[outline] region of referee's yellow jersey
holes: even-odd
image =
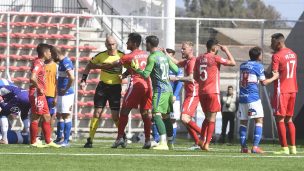
[[[102,69],[100,75],[100,80],[105,83],[108,84],[121,84],[121,80],[119,76],[122,72],[122,67],[120,66],[115,67],[110,69]],[[124,54],[123,52],[119,51],[114,55],[113,56],[109,55],[107,51],[104,51],[99,53],[92,58],[90,62],[94,64],[97,64],[110,63],[114,61],[116,61],[121,58]]]

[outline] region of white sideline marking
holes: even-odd
[[[304,158],[304,156],[283,156],[285,155],[280,156],[274,155],[270,156],[258,155],[218,155],[209,154],[211,155],[199,154],[189,154],[179,155],[171,154],[173,155],[167,154],[119,154],[121,153],[115,154],[106,154],[86,153],[69,153],[71,154],[63,153],[23,153],[1,152],[0,155],[34,155],[39,156],[37,155],[62,156],[117,156],[136,157],[209,157],[207,158],[214,157],[220,157],[225,158],[229,157],[230,158]]]

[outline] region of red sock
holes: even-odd
[[[213,122],[209,121],[208,125],[207,134],[206,143],[209,144],[211,140],[215,127],[215,122]]]
[[[283,122],[277,122],[277,126],[279,139],[281,144],[281,147],[285,147],[289,146],[287,144],[286,134],[286,130],[285,123]]]
[[[191,121],[189,121],[187,125],[190,127],[199,134],[200,134],[201,128],[199,128],[197,124],[195,122]]]
[[[293,122],[289,122],[286,124],[288,128],[289,138],[291,146],[295,146],[296,142],[295,144],[296,140],[296,130],[295,126]]]
[[[197,143],[198,145],[199,140],[197,134],[196,133],[192,128],[188,127],[187,128],[187,129],[190,135],[193,139],[196,145]]]
[[[125,133],[124,131],[126,126],[128,122],[128,115],[126,115],[122,114],[121,116],[120,114],[119,121],[118,130],[118,134],[117,138],[121,138],[123,137]]]
[[[45,141],[48,145],[51,141],[51,138],[50,140],[51,136],[51,129],[50,122],[43,121],[42,124],[42,130],[45,137]]]
[[[202,124],[201,132],[201,136],[203,140],[204,142],[207,136],[208,125],[209,121],[206,119],[205,118]]]
[[[36,121],[32,121],[30,124],[30,130],[31,140],[31,144],[34,144],[36,142],[36,138],[38,133],[38,122]]]
[[[151,123],[152,125],[151,120],[151,118],[147,116],[145,117],[142,118],[142,119],[144,123],[144,129],[145,137],[145,141],[150,141],[151,129]]]

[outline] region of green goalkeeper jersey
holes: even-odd
[[[151,79],[153,88],[153,92],[172,92],[172,89],[169,78],[169,70],[170,70],[176,73],[178,72],[178,68],[163,52],[159,51],[155,51],[150,54],[148,58],[146,67],[144,71],[138,69],[135,71],[147,79],[150,75]]]

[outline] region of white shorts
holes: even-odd
[[[260,118],[264,117],[263,107],[261,101],[262,100],[259,100],[254,102],[248,103],[241,103],[239,104],[238,117],[241,120],[246,120],[254,118]]]
[[[175,101],[173,104],[173,112],[170,113],[170,117],[171,119],[180,120],[181,112],[181,108],[180,101]]]
[[[70,94],[70,95],[61,96],[57,96],[57,106],[56,104],[57,113],[66,113],[71,114],[73,109],[74,99],[74,94]]]

